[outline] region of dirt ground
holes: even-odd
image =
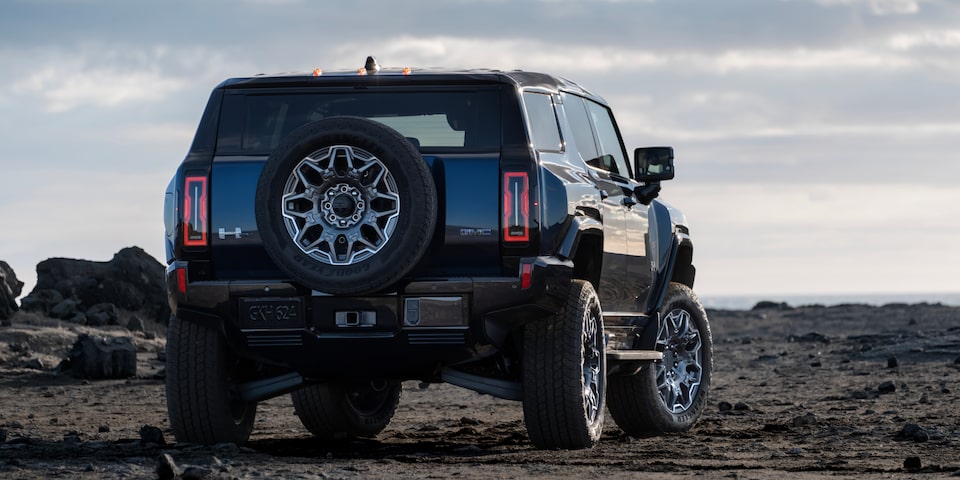
[[[55,369],[79,334],[96,330],[20,314],[0,334],[0,478],[158,478],[158,467],[172,465],[183,478],[758,478],[919,478],[960,476],[960,309],[935,305],[890,305],[883,307],[851,306],[787,308],[746,311],[710,311],[715,347],[715,368],[708,410],[691,433],[642,438],[625,437],[608,416],[603,441],[596,449],[580,451],[538,451],[527,441],[519,403],[499,400],[447,385],[421,386],[407,381],[401,405],[391,425],[377,439],[331,443],[313,441],[294,415],[289,395],[273,399],[260,405],[253,437],[247,445],[205,447],[175,443],[166,416],[162,371],[163,325],[148,325],[146,334],[116,327],[104,334],[133,335],[138,346],[138,379],[84,382]]]

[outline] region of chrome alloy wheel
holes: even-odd
[[[663,358],[655,363],[656,382],[660,397],[667,409],[674,414],[680,414],[689,409],[695,401],[703,373],[702,341],[696,324],[690,313],[682,309],[674,309],[665,316],[659,330],[656,349],[663,352]]]
[[[374,155],[360,148],[346,145],[335,145],[317,150],[301,160],[292,170],[284,187],[282,199],[282,211],[288,234],[302,252],[320,262],[331,265],[351,265],[367,259],[379,252],[390,239],[396,228],[400,211],[400,198],[395,180],[384,164]]]
[[[587,418],[591,423],[596,421],[601,412],[605,378],[603,363],[605,359],[605,354],[603,350],[603,341],[600,322],[601,314],[596,304],[592,304],[586,309],[582,332],[583,344],[583,359],[582,363],[583,379],[583,394],[585,413]]]

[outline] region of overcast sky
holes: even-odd
[[[960,1],[942,0],[525,1],[521,2],[472,0],[323,2],[302,0],[191,1],[0,1],[0,255],[32,289],[36,263],[51,256],[106,261],[124,247],[136,245],[163,261],[162,201],[164,188],[185,154],[211,88],[225,78],[262,73],[359,67],[370,53],[388,67],[481,67],[545,71],[567,77],[604,96],[613,106],[628,147],[672,144],[676,151],[677,179],[664,184],[663,198],[686,212],[695,244],[696,289],[702,296],[849,293],[960,292],[960,7]]]

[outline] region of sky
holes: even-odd
[[[24,296],[34,287],[36,264],[50,256],[106,261],[124,247],[139,246],[163,262],[162,193],[189,146],[210,90],[225,78],[267,73],[358,68],[369,54],[388,67],[475,67],[540,71],[566,77],[603,96],[612,105],[629,152],[638,146],[673,145],[676,153],[676,178],[663,184],[662,198],[685,212],[695,247],[696,291],[702,296],[960,292],[960,17],[960,2],[949,0],[682,0],[530,1],[456,0],[423,1],[195,0],[188,1],[64,0],[0,0],[0,255],[26,284]]]

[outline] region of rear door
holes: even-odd
[[[648,207],[638,202],[633,193],[638,184],[632,180],[627,154],[610,108],[589,100],[585,101],[598,142],[601,158],[604,158],[604,168],[610,167],[610,177],[620,190],[621,195],[618,200],[624,216],[622,242],[626,244],[625,261],[626,271],[621,285],[626,289],[618,298],[621,310],[639,312],[643,310],[642,303],[646,296],[651,280],[650,264],[647,252]],[[605,241],[610,237],[605,234]]]
[[[500,86],[480,85],[438,86],[432,85],[357,89],[340,87],[304,88],[238,88],[226,90],[221,113],[217,147],[211,177],[211,214],[213,258],[217,276],[222,279],[282,278],[283,274],[270,260],[262,246],[254,213],[254,201],[259,175],[270,153],[291,131],[313,121],[340,115],[359,116],[382,123],[396,130],[421,151],[424,160],[432,170],[439,198],[438,223],[431,251],[413,275],[458,275],[483,273],[494,275],[500,274],[498,231],[499,220]]]
[[[636,293],[628,281],[628,262],[629,248],[627,231],[629,195],[626,190],[629,186],[628,173],[621,158],[608,152],[609,148],[601,141],[591,107],[592,102],[581,97],[569,94],[563,94],[564,111],[571,130],[572,142],[584,162],[589,168],[589,174],[600,191],[604,229],[603,254],[598,295],[605,310],[614,311],[632,311]]]

